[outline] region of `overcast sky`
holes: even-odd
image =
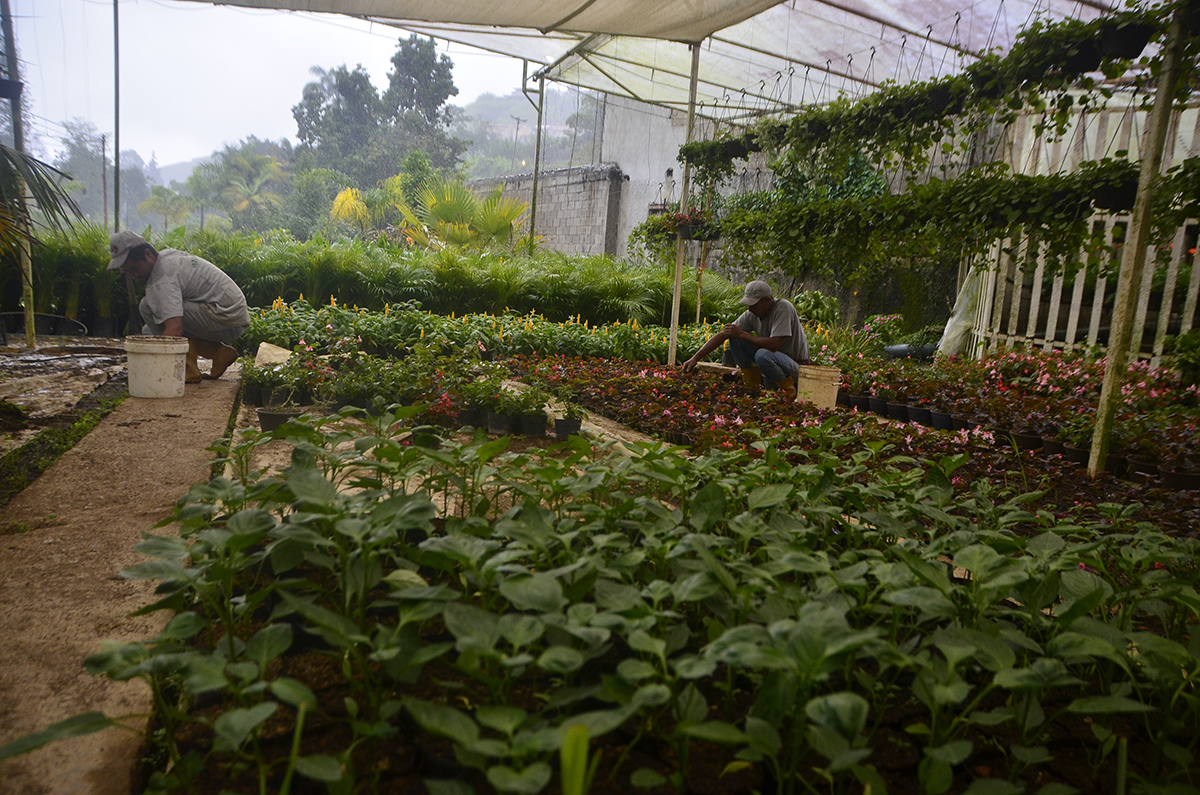
[[[122,149],[134,149],[148,162],[154,154],[160,166],[190,160],[251,135],[295,140],[296,129],[290,108],[300,100],[303,85],[312,79],[308,68],[364,65],[378,88],[386,85],[389,61],[401,31],[339,16],[240,9],[178,0],[120,0]],[[57,149],[64,119],[89,118],[102,133],[113,131],[113,12],[111,0],[13,0],[13,10],[22,69],[34,116],[28,123],[40,138],[45,156]],[[484,92],[506,94],[521,86],[521,63],[517,60],[439,41],[454,63],[454,79],[460,93],[450,101],[462,106]]]

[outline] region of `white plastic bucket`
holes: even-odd
[[[128,389],[130,396],[142,398],[183,398],[185,391],[186,357],[189,347],[187,338],[136,335],[125,338],[128,369]]]
[[[836,404],[837,395],[841,374],[840,369],[827,367],[800,365],[796,381],[797,389],[797,402],[805,401],[810,402],[819,408],[832,409]]]

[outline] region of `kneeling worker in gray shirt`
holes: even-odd
[[[198,383],[202,377],[217,379],[237,359],[237,352],[230,344],[249,328],[249,315],[244,294],[230,277],[214,265],[199,257],[173,249],[157,250],[136,233],[123,229],[110,237],[110,270],[117,269],[146,283],[146,292],[138,307],[144,322],[143,335],[186,337],[189,341],[186,376],[186,383]],[[212,371],[203,377],[197,365],[198,355],[212,360]]]
[[[692,357],[682,364],[682,371],[689,372],[707,355],[728,340],[733,357],[747,386],[756,393],[765,384],[768,389],[777,389],[789,400],[795,400],[797,395],[796,380],[800,365],[810,365],[808,343],[796,310],[788,300],[773,298],[770,286],[764,281],[757,280],[747,283],[741,303],[747,308],[735,322],[727,325],[702,346]]]

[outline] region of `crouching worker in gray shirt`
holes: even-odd
[[[237,352],[230,344],[249,328],[249,315],[244,294],[230,277],[214,265],[203,259],[175,249],[157,250],[136,233],[125,230],[110,236],[110,270],[117,269],[146,283],[145,296],[138,305],[144,324],[143,335],[186,337],[189,341],[185,379],[187,383],[197,383],[204,377],[216,380],[237,359]],[[212,361],[211,373],[203,376],[196,363],[199,355]]]
[[[795,400],[797,395],[796,380],[799,365],[810,365],[808,343],[796,310],[788,300],[774,298],[770,286],[764,281],[754,280],[746,285],[744,295],[740,302],[748,308],[733,324],[728,324],[701,347],[699,351],[681,366],[685,373],[693,370],[699,361],[727,340],[744,382],[753,391],[758,392],[765,382],[768,389],[777,389],[789,400]]]

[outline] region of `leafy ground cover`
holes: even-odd
[[[1099,520],[1098,506],[1104,503],[1144,504],[1142,516],[1172,533],[1195,536],[1200,522],[1200,493],[1156,488],[1123,480],[1104,472],[1095,482],[1082,476],[1082,468],[1058,456],[1046,456],[1014,448],[1004,435],[981,427],[973,430],[940,431],[915,424],[893,422],[868,413],[842,408],[824,410],[783,401],[770,393],[760,399],[708,372],[682,373],[674,367],[594,359],[583,360],[558,357],[518,357],[514,367],[552,389],[568,391],[583,405],[644,432],[703,450],[713,448],[750,450],[768,440],[778,445],[802,450],[827,444],[829,438],[842,439],[848,455],[862,447],[916,461],[932,461],[963,453],[970,454],[951,486],[965,494],[980,479],[999,487],[1038,494],[1033,505],[1062,517],[1082,510]]]
[[[151,559],[122,576],[157,581],[159,601],[144,610],[174,613],[163,632],[140,643],[107,645],[85,663],[96,675],[147,681],[157,704],[146,771],[148,792],[428,792],[432,795],[616,792],[779,793],[893,792],[1064,795],[1071,792],[1196,793],[1200,737],[1200,597],[1197,593],[1200,507],[1195,496],[1104,477],[1088,482],[1074,465],[1001,446],[990,430],[938,432],[841,408],[826,411],[751,394],[711,373],[686,374],[657,363],[531,355],[484,362],[473,339],[465,348],[432,334],[391,363],[361,353],[355,325],[376,317],[335,307],[309,315],[277,306],[281,324],[299,316],[318,343],[298,345],[301,363],[371,362],[382,378],[374,389],[418,404],[369,414],[355,409],[290,421],[274,433],[242,432],[217,447],[225,473],[191,489],[172,518],[180,534],[148,533],[136,549]],[[636,428],[690,445],[636,444],[622,454],[577,438],[566,445],[509,450],[510,439],[409,431],[469,405],[472,389],[508,371]],[[0,759],[59,737],[112,727],[121,717],[90,714],[0,748]],[[254,451],[275,438],[293,445],[290,465],[280,473],[254,468]]]
[[[847,356],[825,351],[825,361],[843,369],[843,384],[848,391],[968,417],[990,427],[1059,440],[1084,449],[1090,446],[1097,404],[1104,373],[1105,358],[1078,353],[1011,350],[994,354],[981,360],[940,358],[931,364],[905,360],[889,361],[858,355]],[[1181,384],[1178,374],[1167,368],[1151,368],[1147,362],[1131,363],[1116,417],[1112,449],[1117,454],[1149,456],[1179,471],[1200,470],[1200,386]]]
[[[598,325],[578,315],[556,323],[538,314],[508,312],[442,316],[422,310],[412,303],[389,306],[378,312],[336,304],[314,307],[305,301],[286,303],[280,300],[252,315],[250,328],[239,341],[243,350],[253,352],[262,341],[290,349],[302,347],[305,353],[321,354],[358,351],[386,357],[404,356],[415,344],[459,345],[461,350],[493,357],[529,353],[614,357],[636,360],[666,361],[669,341],[669,329],[632,320]],[[685,356],[698,349],[721,327],[713,323],[683,325],[679,334],[679,352]]]
[[[178,611],[161,634],[140,643],[109,646],[86,662],[93,673],[147,680],[156,698],[158,763],[149,791],[291,792],[322,782],[333,792],[573,792],[596,791],[803,792],[1042,792],[1194,792],[1199,657],[1196,540],[1166,535],[1118,505],[1104,506],[1102,520],[1030,509],[1031,498],[980,480],[956,491],[965,455],[921,462],[824,427],[804,448],[760,439],[752,450],[719,448],[689,459],[667,445],[641,445],[625,457],[578,440],[554,450],[506,453],[508,438],[449,440],[436,450],[405,443],[411,409],[372,418],[343,414],[290,422],[274,434],[296,445],[289,469],[275,477],[251,469],[251,453],[270,437],[249,431],[224,448],[231,474],[192,488],[175,515],[180,535],[148,534],[137,549],[152,559],[122,573],[159,582],[157,609]],[[65,732],[94,730],[112,721],[92,715],[25,742],[24,748]]]

